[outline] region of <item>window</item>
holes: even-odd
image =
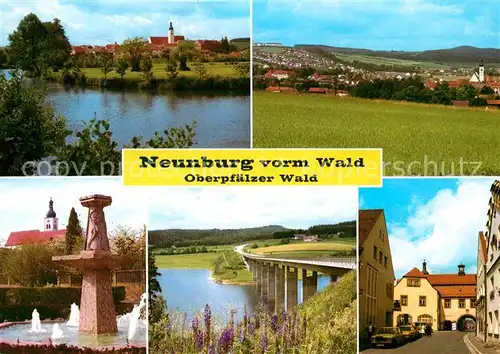
[[[444,302],[444,307],[447,308],[451,308],[451,299],[445,299]]]
[[[400,297],[401,302],[401,306],[407,306],[408,302],[408,296],[406,295],[401,295],[401,299]]]
[[[413,279],[409,278],[411,279],[407,279],[407,286],[410,287],[420,287],[420,279]]]
[[[465,299],[459,299],[459,308],[465,308]]]
[[[377,259],[377,254],[378,250],[376,246],[374,246],[373,251],[373,257],[376,261]]]
[[[470,307],[472,308],[476,308],[476,300],[475,298],[471,298],[470,301]]]
[[[385,256],[384,259],[384,267],[388,268],[387,267],[387,259],[388,261],[387,256]]]
[[[424,307],[426,306],[426,296],[419,296],[419,306]]]
[[[383,260],[383,254],[380,250],[379,252],[379,263],[382,264]]]

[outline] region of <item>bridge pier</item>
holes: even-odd
[[[287,311],[291,311],[298,303],[298,269],[290,266],[286,266],[286,307]]]
[[[275,312],[276,296],[276,270],[277,266],[274,264],[270,264],[268,270],[268,275],[267,279],[268,283],[268,308],[271,312]]]
[[[268,275],[269,265],[264,263],[261,266],[261,273],[260,277],[261,281],[261,298],[265,304],[268,302],[268,293],[269,295],[268,288]]]
[[[276,307],[276,313],[280,313],[283,309],[285,305],[285,278],[286,266],[282,265],[281,269],[277,265],[276,272],[276,304],[275,309]]]
[[[312,272],[312,276],[307,277],[307,269],[303,269],[302,272],[303,297],[303,302],[307,301],[307,300],[315,294],[317,290],[317,272],[315,271]]]

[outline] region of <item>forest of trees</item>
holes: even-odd
[[[299,234],[317,235],[329,237],[337,234],[341,237],[356,237],[356,221],[349,221],[336,224],[320,225],[314,225],[305,230],[289,229],[279,225],[272,225],[253,228],[231,229],[224,230],[218,229],[192,230],[170,229],[149,231],[149,244],[159,248],[182,247],[192,247],[194,250],[196,246],[214,246],[231,244],[275,238],[292,238],[295,234]]]

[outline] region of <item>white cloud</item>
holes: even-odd
[[[356,219],[357,211],[357,192],[356,188],[290,187],[216,187],[198,189],[166,188],[161,191],[157,190],[151,204],[150,220],[149,229],[184,228],[194,229],[211,228],[238,228],[260,226],[274,224],[297,228],[306,228],[317,222],[330,223]]]
[[[43,229],[43,221],[48,208],[49,197],[54,200],[54,209],[59,219],[60,229],[66,226],[71,208],[74,207],[84,228],[86,227],[88,209],[80,205],[79,198],[91,194],[103,194],[111,196],[113,200],[112,204],[104,209],[109,233],[119,225],[138,229],[147,223],[147,194],[143,188],[124,188],[120,178],[56,178],[40,178],[36,179],[21,178],[17,179],[0,179],[0,247],[4,243],[11,232],[36,229]]]
[[[456,190],[447,189],[441,190],[427,203],[422,204],[415,198],[409,208],[411,216],[402,224],[388,224],[389,229],[391,249],[396,276],[399,277],[414,267],[421,269],[423,259],[427,260],[429,267],[441,272],[445,270],[453,273],[457,265],[462,261],[466,266],[466,272],[471,273],[475,272],[476,266],[478,232],[485,230],[486,216],[490,194],[491,179],[461,179]]]

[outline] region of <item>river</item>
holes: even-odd
[[[260,301],[260,297],[255,286],[251,285],[236,285],[220,284],[213,282],[210,278],[210,270],[206,269],[158,269],[161,274],[159,279],[163,295],[166,299],[169,310],[184,312],[191,318],[194,314],[198,314],[202,312],[206,304],[210,305],[212,313],[221,320],[228,319],[229,308],[237,310],[237,318],[241,318],[244,311],[245,305],[249,313],[255,310]],[[328,285],[330,280],[328,276],[318,275],[318,290],[322,289]],[[302,301],[302,282],[300,279],[298,283],[299,294],[298,294],[300,304]]]
[[[53,108],[55,112],[66,117],[70,129],[77,130],[83,126],[83,122],[95,118],[108,120],[115,140],[121,144],[127,144],[133,136],[142,135],[144,139],[152,137],[155,131],[163,132],[164,128],[181,127],[197,121],[195,141],[195,147],[202,148],[250,148],[250,96],[221,95],[197,94],[152,94],[147,92],[133,91],[114,91],[98,89],[67,87],[57,84],[50,83],[45,85],[47,92],[46,100]],[[8,71],[0,70],[10,77]]]

